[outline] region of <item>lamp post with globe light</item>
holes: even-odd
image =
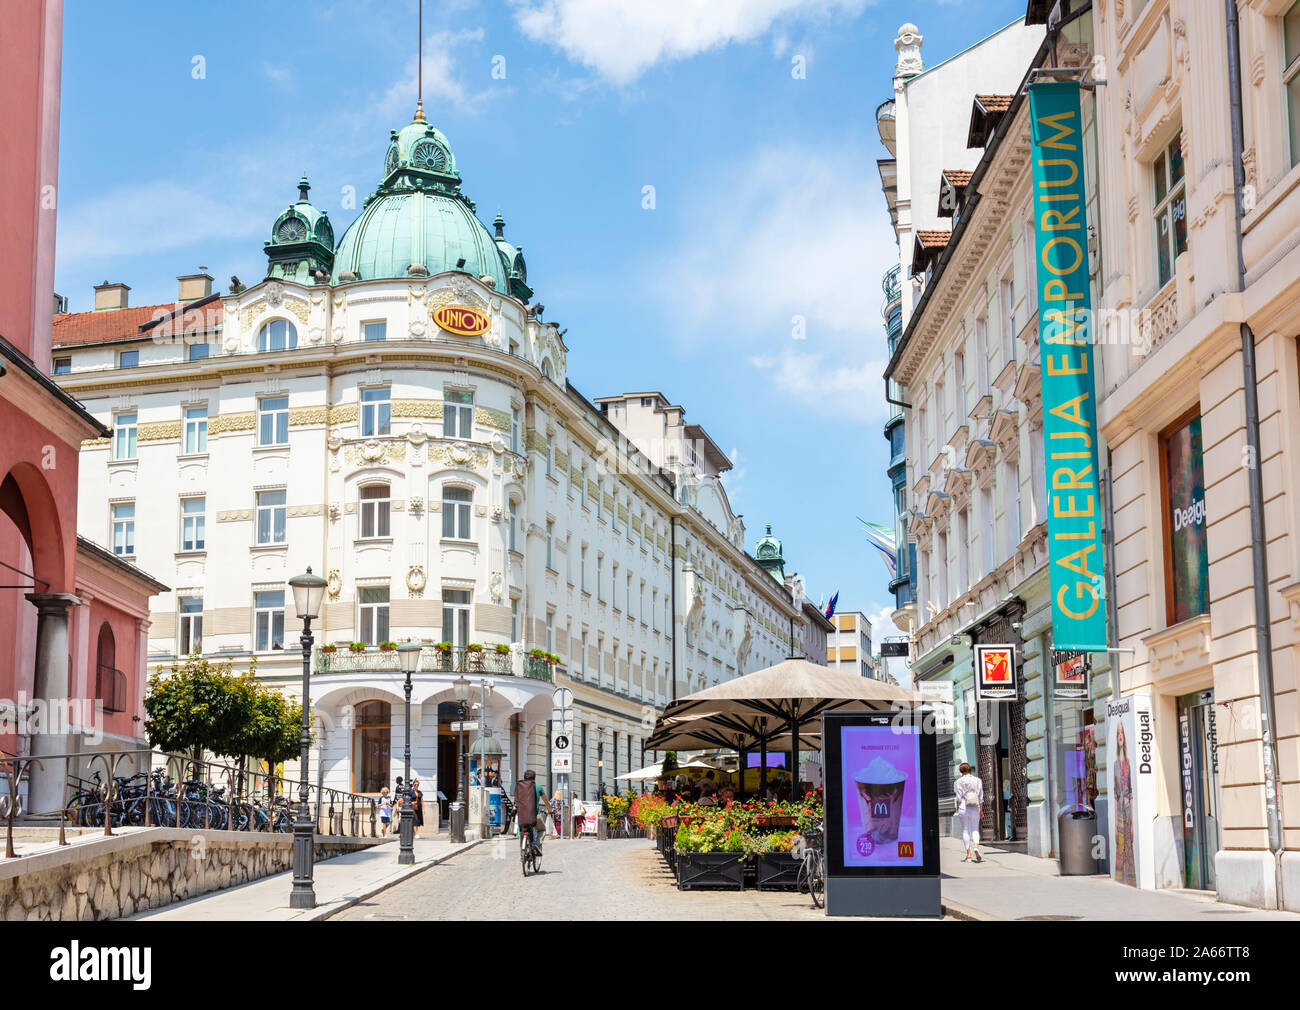
[[[299,807],[293,831],[291,908],[306,909],[314,908],[316,903],[313,875],[315,825],[309,816],[308,768],[310,740],[310,661],[313,638],[310,628],[311,623],[319,614],[327,584],[325,580],[313,574],[309,565],[305,573],[287,580],[293,594],[296,614],[303,620],[303,630],[300,639],[302,650],[302,696]]]
[[[411,754],[411,714],[412,674],[418,670],[421,652],[421,645],[409,641],[397,647],[401,670],[405,676],[405,717],[404,780],[406,794],[400,815],[399,834],[399,865],[411,865],[415,862],[413,849],[414,829],[414,811],[412,805]]]

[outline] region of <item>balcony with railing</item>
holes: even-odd
[[[420,673],[483,675],[502,677],[514,676],[514,658],[511,652],[499,652],[490,646],[479,650],[462,647],[441,650],[433,646],[422,646],[418,669]],[[316,668],[319,674],[350,673],[402,673],[398,652],[371,647],[356,652],[339,646],[336,651],[318,650]],[[554,679],[552,665],[546,661],[525,656],[522,677],[549,682]]]

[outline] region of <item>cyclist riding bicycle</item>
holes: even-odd
[[[539,811],[545,798],[544,788],[536,781],[536,773],[531,769],[524,772],[524,778],[516,784],[514,797],[520,833],[527,831],[534,851],[540,853],[541,848],[536,829]]]

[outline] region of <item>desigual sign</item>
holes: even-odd
[[[465,336],[475,336],[487,331],[491,324],[489,317],[483,313],[466,306],[454,305],[444,305],[435,310],[432,317],[439,327],[450,332]]]

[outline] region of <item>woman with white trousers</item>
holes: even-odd
[[[958,806],[958,812],[962,827],[962,836],[966,851],[963,861],[983,862],[979,850],[979,829],[983,799],[983,784],[981,779],[973,773],[971,764],[963,762],[959,767],[960,776],[955,783],[955,794]]]

